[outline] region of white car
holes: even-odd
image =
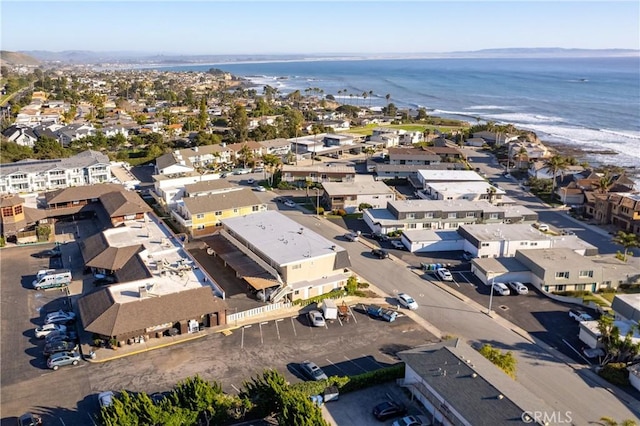
[[[317,310],[313,310],[308,313],[309,320],[314,327],[325,327],[326,325],[325,320],[321,312]]]
[[[528,294],[528,289],[523,283],[519,282],[508,282],[508,286],[512,289],[518,294],[523,295]]]
[[[407,416],[393,422],[391,426],[431,426],[431,421],[427,417],[420,415],[416,415],[412,416]]]
[[[359,240],[358,234],[353,232],[349,232],[349,233],[344,234],[344,238],[349,241],[354,242],[360,241]]]
[[[390,240],[391,244],[395,249],[404,250],[405,248],[404,244],[400,241],[402,240]]]
[[[503,296],[507,296],[510,295],[510,291],[507,286],[503,283],[502,283],[497,282],[493,283],[493,291],[499,295]]]
[[[412,297],[405,293],[400,293],[397,295],[397,299],[400,305],[411,310],[414,310],[418,308],[418,304],[417,303]]]
[[[41,327],[37,327],[35,330],[35,334],[36,338],[44,338],[51,333],[57,331],[62,332],[66,332],[67,328],[66,326],[59,324],[46,324]]]
[[[436,273],[441,280],[444,281],[453,281],[453,277],[449,270],[445,268],[440,268],[436,270]]]
[[[258,185],[257,185],[253,187],[253,190],[259,192],[266,192],[266,188],[262,186]]]
[[[288,207],[296,207],[296,204],[292,201],[287,199],[287,200],[284,201],[284,205]]]
[[[255,179],[251,178],[247,180],[248,185],[249,184],[253,184],[255,183]]]
[[[569,312],[569,316],[579,322],[588,321],[592,321],[593,317],[586,312],[579,309],[572,308]]]

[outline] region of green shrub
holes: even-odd
[[[598,373],[602,377],[606,380],[615,385],[620,386],[630,386],[629,377],[629,373],[627,369],[625,363],[611,363],[604,366]]]
[[[348,213],[343,209],[337,209],[335,213],[340,216],[342,217],[346,215]]]
[[[315,382],[304,382],[291,385],[291,387],[302,392],[308,396],[322,394],[326,387],[333,386],[337,386],[341,394],[359,390],[376,385],[398,379],[404,377],[405,366],[404,363],[399,363],[392,366],[354,376],[331,376],[326,380]]]
[[[0,237],[0,247],[4,247],[6,244],[6,242],[5,237]]]
[[[336,299],[345,296],[345,291],[342,289],[336,289],[328,293],[327,293],[307,299],[296,300],[292,302],[295,306],[296,305],[306,306],[313,303],[318,303],[325,299]]]

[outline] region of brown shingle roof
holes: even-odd
[[[109,247],[94,257],[89,261],[84,264],[89,267],[99,268],[114,271],[121,269],[130,259],[138,253],[143,250],[143,246],[139,244],[138,245],[122,247]]]
[[[130,191],[123,190],[123,191],[105,193],[99,197],[104,208],[111,217],[130,215],[152,211],[150,207],[143,201],[137,193]]]
[[[105,251],[109,246],[107,241],[103,234],[104,233],[97,233],[82,240],[79,245],[82,257],[85,264],[89,262],[101,253]]]
[[[117,336],[140,331],[155,325],[197,318],[207,313],[224,312],[227,304],[222,300],[214,296],[212,288],[208,286],[160,296],[149,296],[136,301],[120,304],[115,302],[109,291],[118,291],[116,286],[91,293],[79,299],[78,304],[81,319],[84,326],[87,331],[106,336]]]
[[[192,215],[202,213],[227,210],[233,208],[258,205],[263,204],[252,191],[251,189],[245,189],[233,191],[226,191],[222,193],[193,197],[182,198],[186,207]]]
[[[45,197],[47,204],[65,203],[83,200],[96,199],[107,192],[120,191],[125,191],[125,189],[120,185],[109,183],[104,183],[92,185],[71,187],[45,193]]]
[[[212,191],[217,190],[229,188],[234,187],[230,183],[223,179],[217,179],[213,180],[193,183],[184,185],[186,194],[194,194],[200,192]]]

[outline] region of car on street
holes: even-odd
[[[42,420],[39,416],[35,415],[29,412],[22,415],[18,418],[17,425],[20,426],[37,426],[42,424]]]
[[[588,321],[592,321],[594,318],[586,312],[582,310],[573,308],[569,310],[569,317],[570,317],[579,322]]]
[[[462,255],[462,259],[466,261],[470,261],[475,258],[477,257],[472,254],[473,253],[467,252],[465,251]]]
[[[296,204],[292,201],[288,199],[284,201],[284,205],[288,207],[296,207]]]
[[[560,233],[561,236],[569,236],[576,235],[574,231],[564,229],[566,230],[561,230]]]
[[[354,242],[360,241],[357,233],[353,232],[349,232],[345,234],[344,233],[344,238],[349,241]]]
[[[504,283],[494,282],[492,286],[493,288],[493,292],[497,294],[502,296],[506,296],[510,295],[510,291],[509,289]]]
[[[46,315],[45,320],[45,324],[61,324],[65,325],[72,322],[76,320],[76,313],[67,311],[61,310],[59,311],[53,312]]]
[[[508,282],[507,285],[516,293],[520,295],[523,295],[528,294],[528,289],[523,283],[515,281],[511,281],[513,282]]]
[[[389,258],[389,254],[386,250],[377,248],[371,251],[371,254],[379,259],[382,259]]]
[[[113,404],[114,392],[112,391],[103,391],[105,392],[100,392],[98,395],[98,400],[100,408],[107,407],[111,406]]]
[[[78,364],[81,359],[81,355],[77,352],[60,352],[50,356],[47,362],[47,365],[50,369],[57,370],[62,366],[72,365],[74,366]]]
[[[312,380],[319,381],[328,379],[327,375],[323,372],[321,368],[314,363],[310,361],[305,361],[299,365],[305,375]]]
[[[393,248],[401,250],[405,250],[406,248],[402,242],[398,239],[394,240],[392,240],[390,241]]]
[[[266,188],[262,186],[258,185],[257,185],[252,188],[252,189],[257,192],[266,192]]]
[[[411,310],[414,310],[418,308],[418,304],[417,303],[412,297],[405,293],[398,293],[396,297],[400,305]]]
[[[247,180],[247,183],[250,184],[250,185],[255,183],[255,179],[251,178]]]
[[[44,338],[48,335],[53,332],[66,332],[67,328],[66,326],[59,324],[46,324],[42,326],[35,329],[35,336],[40,339]]]
[[[599,348],[584,348],[583,347],[582,352],[584,356],[590,359],[602,357],[606,356],[605,355],[605,353],[603,349]]]
[[[308,313],[308,317],[311,324],[315,327],[325,327],[326,323],[324,318],[321,312],[317,310],[313,310]]]
[[[450,271],[446,268],[439,268],[435,270],[437,275],[442,281],[453,281],[453,277]]]
[[[422,415],[412,415],[410,416],[406,416],[400,419],[393,422],[391,426],[430,426],[431,422],[428,418]]]
[[[55,249],[51,249],[42,251],[32,254],[33,257],[40,258],[57,258],[61,257],[61,251],[57,248],[53,248]]]
[[[47,357],[53,354],[60,352],[77,351],[78,349],[77,343],[63,340],[58,340],[60,341],[56,341],[49,343],[45,344],[43,351],[43,355]]]
[[[397,403],[393,401],[385,401],[373,407],[372,413],[378,420],[383,421],[387,420],[391,418],[401,416],[406,413],[406,408],[401,404]]]

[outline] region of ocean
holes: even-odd
[[[156,69],[176,71],[206,71],[211,68],[217,68],[251,80],[261,94],[264,85],[270,85],[285,94],[298,89],[305,95],[304,89],[315,88],[323,90],[323,95],[332,94],[339,102],[362,106],[385,106],[388,100],[401,108],[426,108],[430,115],[462,119],[471,123],[493,121],[499,124],[512,124],[519,128],[534,131],[541,140],[572,147],[587,152],[582,158],[593,164],[611,164],[640,168],[640,57],[616,57],[610,58],[461,59],[332,60],[176,66]]]

